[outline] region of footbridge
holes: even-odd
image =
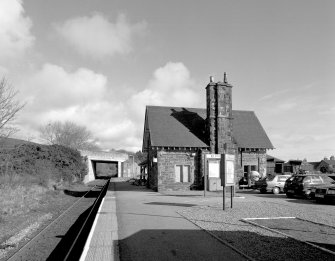
[[[127,153],[115,152],[116,151],[110,152],[98,151],[80,150],[81,156],[84,157],[86,163],[88,167],[88,173],[85,177],[84,179],[84,183],[86,183],[96,179],[97,177],[97,164],[100,163],[109,163],[114,164],[116,165],[117,173],[117,177],[123,177],[124,168],[124,164],[126,161],[129,162],[129,157]]]

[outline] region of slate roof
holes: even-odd
[[[206,109],[196,108],[170,107],[154,106],[147,106],[146,110],[147,126],[150,131],[151,145],[154,146],[179,147],[208,147],[208,142],[205,136],[205,129]],[[239,148],[259,148],[272,149],[274,148],[258,119],[253,111],[239,111],[233,110],[233,137]]]

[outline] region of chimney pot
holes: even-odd
[[[210,76],[210,81],[211,83],[214,82],[214,76]]]
[[[226,72],[224,72],[224,78],[223,82],[226,83],[228,83],[227,80]]]

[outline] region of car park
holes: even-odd
[[[334,180],[327,176],[328,175],[320,174],[300,174],[292,176],[292,179],[287,180],[285,183],[284,188],[284,193],[285,191],[287,197],[290,198],[294,196],[302,196],[309,199],[314,198],[316,190],[320,186],[333,184]]]
[[[271,192],[274,194],[278,194],[281,192],[283,192],[283,190],[285,183],[286,180],[292,176],[290,175],[275,175],[277,176],[270,177],[264,178],[266,179],[261,179],[255,182],[255,189],[259,189],[261,193]]]

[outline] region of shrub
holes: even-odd
[[[78,151],[59,145],[43,145],[31,143],[32,144],[21,144],[14,147],[0,150],[0,175],[7,176],[7,180],[15,177],[15,175],[24,176],[28,175],[33,177],[36,182],[44,186],[48,186],[52,182],[64,182],[62,181],[73,182],[81,181],[86,173],[87,175],[87,167]]]

